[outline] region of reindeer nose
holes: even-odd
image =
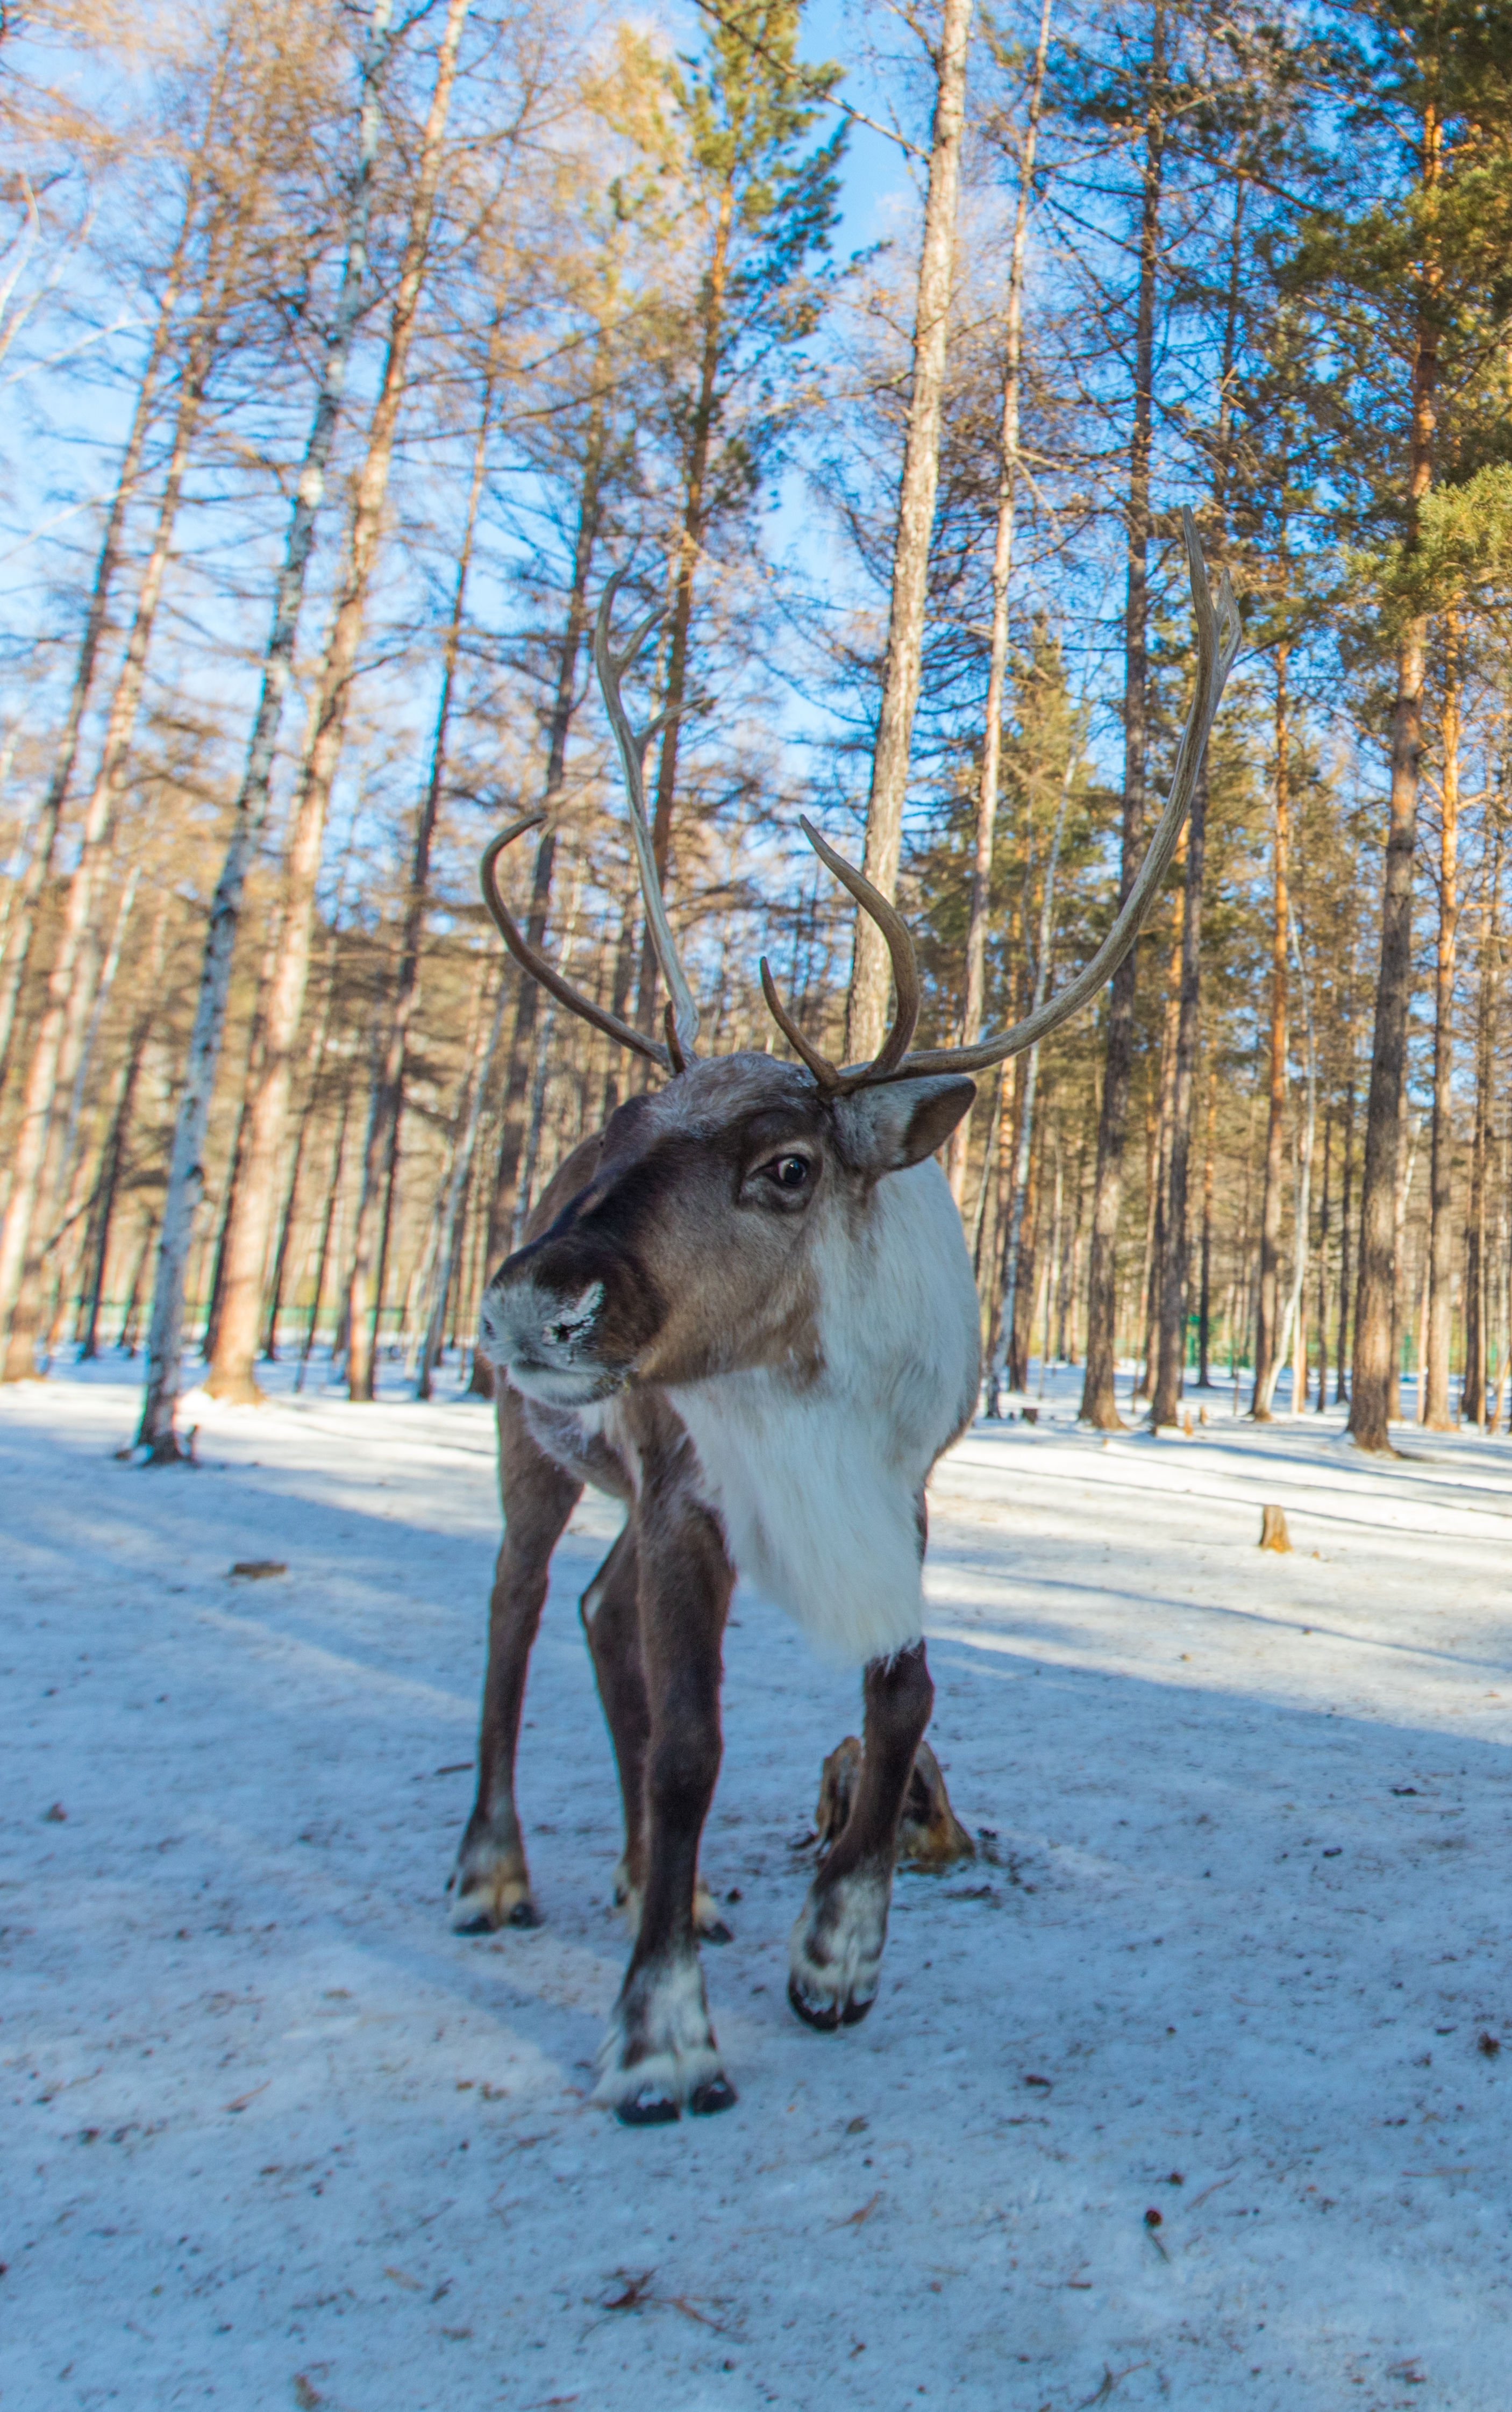
[[[549,1347],[572,1354],[591,1336],[604,1301],[605,1286],[601,1279],[588,1284],[574,1299],[558,1302],[554,1310],[549,1307],[544,1317],[543,1338]]]
[[[487,1288],[480,1312],[480,1342],[486,1357],[505,1370],[517,1389],[546,1403],[567,1406],[603,1394],[606,1371],[593,1344],[605,1302],[605,1283],[597,1279],[563,1289],[526,1273],[511,1275],[506,1267]]]

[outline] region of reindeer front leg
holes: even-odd
[[[864,2018],[875,1997],[888,1915],[898,1823],[917,1747],[929,1722],[934,1694],[922,1641],[890,1658],[871,1661],[864,1673],[865,1727],[861,1774],[844,1830],[816,1875],[790,1940],[789,2001],[800,2019],[825,2032]]]
[[[534,1927],[540,1922],[532,1894],[514,1797],[514,1769],[528,1664],[549,1586],[550,1557],[584,1486],[544,1454],[531,1436],[517,1397],[505,1390],[498,1410],[500,1482],[506,1522],[491,1596],[488,1655],[478,1748],[478,1790],[453,1869],[451,1923],[457,1933],[478,1935],[505,1926]]]
[[[681,1448],[667,1467],[647,1470],[637,1511],[641,1647],[651,1717],[646,1771],[646,1872],[639,1927],[625,1979],[601,2051],[595,2096],[627,2125],[654,2124],[727,2109],[737,2097],[723,2070],[709,2015],[695,1924],[695,1893],[701,1831],[714,1790],[722,1752],[720,1700],[722,1636],[734,1579],[717,1522],[677,1478]]]
[[[580,1601],[580,1616],[602,1706],[615,1755],[624,1816],[624,1848],[615,1878],[615,1904],[625,1911],[632,1934],[639,1931],[645,1884],[646,1854],[646,1770],[650,1738],[650,1714],[640,1641],[636,1518],[632,1514]],[[695,1890],[695,1924],[700,1941],[725,1945],[734,1938],[711,1892],[700,1878]]]

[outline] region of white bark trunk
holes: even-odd
[[[220,1053],[246,876],[266,816],[275,743],[329,459],[343,402],[353,336],[366,289],[368,229],[393,0],[373,0],[356,157],[350,188],[343,279],[301,474],[265,656],[262,685],[228,845],[212,905],[194,1025],[177,1119],[157,1255],[142,1413],[137,1439],[156,1463],[179,1458],[173,1425],[182,1374],[186,1272],[204,1182],[203,1157],[211,1100]]]

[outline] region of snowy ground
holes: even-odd
[[[0,1394],[6,1750],[0,2405],[440,2411],[945,2405],[986,2412],[1416,2405],[1504,2412],[1512,2401],[1512,1449],[1462,1436],[1384,1467],[1342,1447],[1336,1419],[1234,1427],[1222,1405],[1194,1440],[1078,1436],[1066,1387],[1036,1426],[977,1427],[936,1479],[930,1580],[938,1747],[960,1816],[997,1837],[977,1867],[899,1884],[881,2001],[863,2028],[828,2038],[799,2027],[784,2002],[785,1945],[809,1865],[800,1851],[824,1753],[855,1724],[855,1682],[819,1667],[774,1612],[742,1594],[727,1647],[727,1756],[704,1858],[738,1938],[706,1956],[715,2022],[741,2100],[724,2119],[626,2132],[583,2100],[625,1948],[606,1897],[617,1846],[612,1772],[572,1607],[613,1529],[603,1505],[585,1506],[562,1549],[528,1703],[521,1787],[545,1928],[481,1942],[448,1935],[441,1890],[465,1806],[495,1513],[488,1415],[475,1405],[354,1408],[332,1397],[200,1415],[201,1471],[147,1474],[115,1462],[135,1394],[110,1375]],[[1295,1554],[1255,1549],[1263,1501],[1285,1506]],[[230,1581],[246,1558],[286,1561],[286,1578]]]

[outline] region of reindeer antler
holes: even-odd
[[[623,653],[615,654],[609,640],[612,606],[626,571],[613,574],[601,597],[594,636],[595,662],[626,784],[632,841],[653,947],[671,997],[665,1013],[666,1045],[659,1044],[578,992],[530,942],[505,906],[499,893],[495,867],[499,856],[521,833],[543,824],[547,815],[539,810],[519,819],[492,839],[480,860],[479,877],[484,902],[509,949],[523,967],[570,1011],[668,1073],[680,1074],[696,1057],[699,1015],[675,949],[663,900],[645,809],[644,761],[649,742],[677,715],[678,707],[660,713],[639,732],[632,727],[621,695],[620,681],[667,616],[661,610],[647,615]]]
[[[904,1052],[918,1009],[918,980],[911,939],[898,914],[859,873],[824,844],[805,820],[800,825],[820,858],[883,930],[892,957],[899,1006],[894,1024],[878,1055],[868,1064],[838,1068],[804,1040],[781,1005],[764,960],[761,966],[763,992],[774,1018],[823,1089],[842,1095],[873,1083],[936,1073],[984,1069],[1027,1050],[1078,1012],[1108,982],[1135,944],[1172,858],[1223,692],[1240,642],[1240,624],[1227,571],[1220,571],[1218,606],[1214,610],[1194,515],[1185,507],[1182,514],[1196,625],[1197,663],[1194,695],[1181,740],[1167,800],[1142,864],[1110,932],[1087,965],[1063,991],[1007,1031],[974,1045]]]
[[[867,1066],[843,1071],[805,1040],[783,1005],[764,956],[759,966],[763,993],[772,1016],[824,1091],[844,1095],[869,1081],[884,1080],[903,1062],[917,1020],[921,999],[916,956],[908,928],[890,903],[844,858],[827,845],[804,816],[799,821],[806,839],[821,860],[881,929],[891,957],[897,1005],[891,1027],[876,1058]]]
[[[617,593],[626,572],[621,569],[611,577],[601,597],[595,631],[594,654],[602,694],[619,751],[628,801],[631,832],[652,944],[670,995],[666,1022],[671,1065],[678,1072],[696,1058],[699,1014],[680,963],[666,912],[644,805],[644,761],[648,743],[675,718],[681,706],[661,712],[639,733],[632,727],[621,696],[620,680],[668,616],[659,610],[648,615],[618,656],[610,647],[610,616]]]
[[[538,810],[515,821],[493,838],[484,851],[479,863],[479,879],[483,899],[508,949],[524,968],[565,1007],[616,1041],[656,1064],[665,1073],[675,1069],[669,1051],[578,992],[531,943],[506,909],[497,889],[496,860],[513,841],[527,831],[543,825],[548,816]]]

